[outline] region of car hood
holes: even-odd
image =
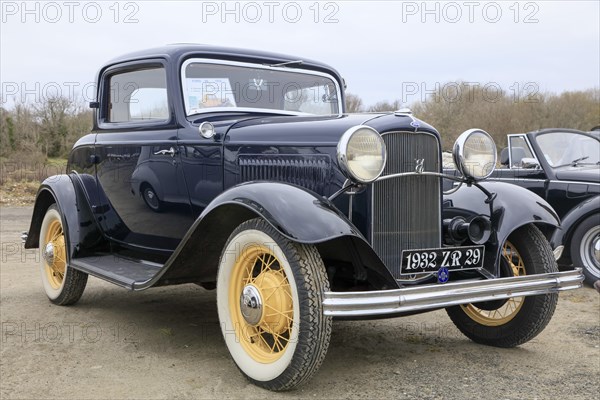
[[[428,125],[411,117],[404,115],[397,116],[393,114],[343,114],[345,115],[325,116],[280,116],[255,118],[238,121],[230,126],[228,130],[226,142],[233,143],[239,142],[266,143],[293,143],[299,145],[305,144],[336,145],[344,132],[355,125],[367,125],[373,127],[381,133],[391,130],[407,130],[414,131],[417,126],[421,130],[436,132]]]
[[[557,179],[561,180],[570,181],[579,181],[600,183],[600,166],[584,166],[574,167],[568,166],[570,167],[563,167],[556,170],[556,175]]]

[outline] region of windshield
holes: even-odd
[[[598,164],[600,161],[600,141],[594,138],[580,134],[569,132],[553,132],[537,136],[536,140],[541,150],[549,164],[553,167],[569,165],[586,164]]]
[[[204,60],[192,60],[184,63],[182,71],[182,85],[187,116],[212,111],[256,111],[267,110],[290,114],[303,114],[326,115],[337,114],[341,111],[338,86],[332,78],[326,75],[310,71],[298,71],[253,64],[231,63],[215,63]]]

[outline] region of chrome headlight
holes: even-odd
[[[385,166],[386,160],[386,146],[381,136],[375,129],[363,125],[359,125],[349,129],[344,133],[337,146],[337,157],[340,167],[349,179],[361,183],[367,183],[372,182],[380,176]]]
[[[491,175],[494,170],[496,165],[497,155],[495,143],[488,133],[479,129],[472,129],[466,131],[459,136],[454,145],[453,152],[453,159],[456,167],[461,173],[465,177],[475,180],[479,180],[484,179]]]

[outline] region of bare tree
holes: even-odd
[[[351,113],[357,113],[362,112],[364,111],[363,107],[363,103],[362,99],[358,96],[350,93],[346,93],[346,112]]]
[[[34,107],[40,126],[40,133],[39,144],[41,144],[45,155],[52,157],[57,157],[63,154],[66,144],[66,139],[68,135],[68,131],[67,122],[68,116],[73,114],[74,109],[74,105],[72,100],[66,97],[60,96],[51,96],[42,101]]]
[[[402,106],[402,102],[399,100],[394,100],[393,102],[383,101],[381,101],[372,106],[369,107],[368,111],[371,112],[379,112],[394,111],[398,110],[403,107]]]

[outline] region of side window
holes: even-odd
[[[168,119],[169,115],[166,79],[166,71],[161,67],[114,74],[109,79],[109,102],[107,112],[107,122],[121,123],[126,122],[154,122]]]
[[[511,163],[512,163],[511,167],[521,167],[523,158],[535,158],[529,146],[524,137],[520,136],[514,136],[510,138]]]

